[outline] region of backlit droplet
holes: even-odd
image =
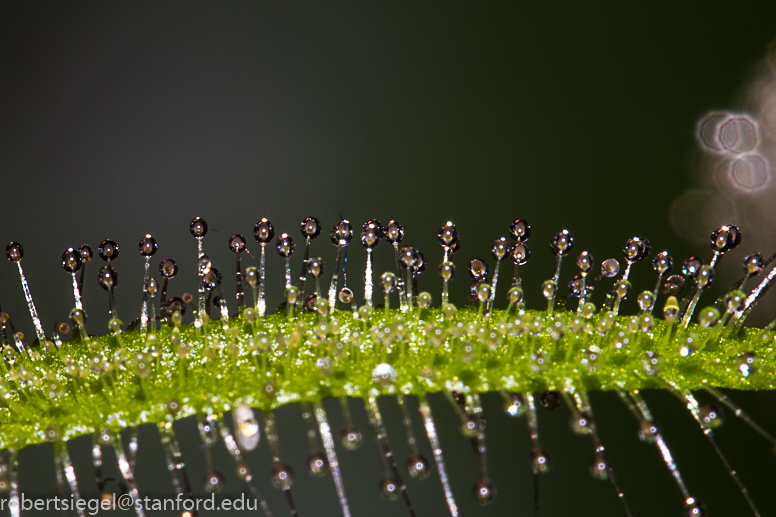
[[[552,410],[556,409],[559,405],[560,395],[555,391],[546,391],[541,394],[540,399],[541,404],[548,410]]]
[[[401,491],[401,486],[397,480],[391,477],[386,477],[381,480],[379,486],[380,492],[383,497],[387,500],[392,501],[398,499]]]
[[[204,489],[209,493],[217,493],[221,491],[223,487],[223,475],[217,471],[212,471],[206,473],[204,480]]]
[[[422,309],[426,309],[431,306],[432,298],[431,294],[427,292],[422,292],[417,296],[418,307]]]
[[[119,255],[119,248],[118,244],[114,241],[110,239],[105,239],[98,247],[98,255],[105,261],[109,261],[116,260]]]
[[[397,375],[396,371],[389,363],[381,363],[376,366],[372,372],[373,380],[375,383],[385,387],[391,386],[395,382]]]
[[[286,258],[290,257],[294,253],[295,249],[295,244],[293,238],[286,233],[282,233],[279,237],[277,241],[277,250],[280,256]]]
[[[274,227],[270,221],[265,218],[264,217],[254,225],[254,236],[257,242],[262,244],[266,244],[270,242],[274,237],[275,233]]]
[[[158,246],[157,242],[154,237],[147,233],[140,241],[138,246],[140,254],[145,257],[151,257],[157,252]]]
[[[685,283],[685,279],[680,275],[670,275],[666,280],[661,290],[661,294],[668,294],[672,296],[676,296],[683,290]]]
[[[359,448],[362,444],[363,440],[362,434],[356,427],[352,426],[353,425],[344,427],[341,434],[341,442],[344,448],[348,450],[355,450]]]
[[[725,296],[725,305],[727,312],[731,313],[731,314],[738,310],[742,310],[747,296],[744,292],[735,290],[737,291],[732,291]]]
[[[587,251],[582,251],[578,256],[576,260],[576,265],[578,270],[582,273],[588,273],[592,270],[594,263],[594,259],[591,253]]]
[[[700,288],[705,288],[712,284],[715,277],[714,270],[711,266],[707,265],[703,265],[698,268],[695,278],[697,283]]]
[[[247,243],[245,239],[241,234],[235,234],[230,237],[229,242],[229,249],[233,252],[237,254],[241,253],[246,250]]]
[[[404,236],[404,228],[397,222],[391,219],[384,229],[384,236],[387,241],[391,243],[399,243],[403,240]]]
[[[344,304],[350,304],[353,300],[353,294],[352,290],[344,286],[340,291],[338,295],[338,300]]]
[[[736,248],[741,243],[741,231],[734,225],[725,225],[712,232],[710,239],[710,242],[712,250],[721,254]]]
[[[702,259],[692,256],[684,260],[682,267],[682,275],[686,278],[694,277],[697,273],[700,267],[704,264]]]
[[[724,421],[724,415],[721,408],[711,404],[706,404],[700,407],[700,417],[703,423],[712,428],[716,428],[722,425]]]
[[[508,294],[509,300],[511,304],[517,304],[521,302],[523,298],[523,289],[516,287],[510,289]]]
[[[670,255],[665,250],[655,256],[652,263],[654,272],[659,275],[663,275],[668,273],[672,270],[673,266],[673,261]]]
[[[118,281],[117,273],[111,266],[106,266],[101,268],[98,274],[98,281],[100,286],[107,291],[113,291],[117,285]]]
[[[370,226],[363,229],[361,235],[361,241],[362,245],[368,249],[372,249],[376,247],[379,242],[380,238],[380,234],[379,230],[375,227]]]
[[[638,298],[638,303],[641,310],[646,312],[651,311],[654,305],[655,301],[655,295],[650,291],[643,291]]]
[[[526,244],[518,243],[511,248],[510,254],[514,263],[518,265],[525,265],[530,257],[530,251]]]
[[[530,238],[531,232],[531,228],[528,222],[524,220],[520,219],[515,219],[510,225],[510,234],[515,241],[520,243],[524,243]]]
[[[62,265],[66,272],[71,273],[75,273],[79,271],[82,265],[82,261],[79,252],[72,248],[68,248],[62,255]]]
[[[258,287],[259,283],[259,273],[256,267],[251,266],[246,268],[244,273],[244,277],[246,282],[250,287],[254,288]]]
[[[651,246],[648,239],[641,237],[633,237],[627,241],[623,249],[623,254],[627,262],[631,263],[642,260],[648,256],[651,250]]]
[[[552,280],[546,280],[542,285],[542,294],[545,298],[549,300],[549,299],[554,298],[557,292],[557,284]]]
[[[315,451],[308,456],[307,460],[308,472],[313,476],[318,477],[322,477],[329,473],[330,467],[327,457],[323,452]]]
[[[159,273],[166,279],[173,279],[177,275],[178,269],[177,263],[173,260],[168,258],[160,262],[159,269]]]
[[[325,268],[323,260],[319,257],[313,257],[308,260],[308,272],[311,276],[315,278],[319,278],[323,275]]]
[[[476,280],[482,280],[487,276],[488,272],[488,265],[484,260],[480,259],[474,259],[470,261],[469,268],[469,272],[472,277]]]
[[[200,217],[196,217],[191,221],[190,226],[190,231],[193,236],[199,238],[203,237],[207,234],[208,230],[208,226],[205,220]]]
[[[321,226],[320,222],[317,218],[313,217],[306,217],[301,223],[301,232],[303,236],[307,239],[315,239],[321,232]]]
[[[705,328],[710,328],[716,325],[719,320],[720,314],[718,310],[714,307],[708,307],[699,312],[698,321],[701,326]]]
[[[93,250],[89,245],[85,244],[78,248],[79,254],[80,252],[82,262],[85,263],[89,262],[93,256]]]
[[[413,269],[416,263],[419,259],[419,256],[417,252],[414,247],[409,246],[401,249],[399,256],[402,264],[405,268],[409,269]]]
[[[294,473],[290,466],[278,462],[273,465],[270,473],[272,485],[276,488],[282,490],[289,490],[293,484],[294,478]]]
[[[550,248],[553,253],[558,256],[566,256],[571,250],[573,248],[574,240],[567,230],[565,229],[553,236],[550,242]]]
[[[444,262],[440,265],[439,272],[440,276],[442,277],[444,281],[448,282],[454,278],[455,272],[455,265],[451,262]]]
[[[14,262],[19,262],[23,258],[24,252],[22,245],[16,242],[10,242],[6,247],[6,255],[8,260]]]
[[[752,253],[743,258],[743,263],[744,273],[748,276],[754,276],[759,274],[763,270],[764,266],[764,261],[763,256],[759,253]]]
[[[490,299],[491,291],[491,286],[485,283],[478,285],[477,292],[477,297],[479,301],[483,303]]]
[[[453,245],[454,241],[458,240],[458,231],[456,225],[449,221],[441,227],[438,233],[438,239],[441,245],[444,246],[449,247]]]
[[[620,268],[619,263],[616,259],[612,258],[603,261],[601,265],[601,273],[604,277],[611,278],[615,277],[619,272]]]
[[[614,292],[616,297],[621,300],[627,298],[631,290],[631,284],[629,281],[620,279],[615,283]]]
[[[395,274],[391,272],[386,272],[381,275],[381,284],[382,288],[385,293],[391,293],[396,287],[397,283],[397,279]]]
[[[499,262],[505,258],[511,249],[507,240],[503,237],[502,237],[495,240],[491,248],[491,253],[495,260]]]
[[[485,505],[490,503],[496,498],[496,488],[493,482],[489,479],[480,479],[473,485],[473,496],[476,502],[481,505]]]

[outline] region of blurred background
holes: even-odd
[[[430,266],[419,282],[438,302],[442,284],[435,270],[443,255],[435,234],[447,219],[457,223],[462,242],[452,300],[462,305],[467,293],[466,263],[477,256],[494,265],[488,249],[516,217],[532,222],[531,258],[523,270],[528,307],[541,306],[540,285],[554,270],[547,239],[564,227],[598,260],[621,256],[622,245],[635,234],[650,238],[654,253],[669,249],[677,266],[690,254],[710,259],[708,236],[721,223],[739,224],[744,236],[741,248],[720,262],[715,295],[741,275],[741,256],[752,251],[774,252],[771,162],[774,158],[773,75],[776,4],[723,2],[608,5],[604,3],[362,3],[167,2],[4,3],[0,9],[0,239],[23,243],[25,272],[47,333],[54,321],[65,321],[72,305],[70,278],[59,266],[65,248],[112,238],[120,244],[118,310],[126,323],[140,314],[143,267],[135,244],[148,232],[160,242],[156,259],[175,258],[180,268],[170,293],[195,292],[195,243],[187,226],[199,214],[211,225],[204,250],[225,274],[224,289],[233,302],[233,259],[226,240],[235,232],[250,237],[254,222],[265,216],[300,242],[299,221],[312,214],[323,222],[324,236],[313,242],[312,252],[332,264],[335,251],[326,234],[343,217],[359,228],[366,219],[397,220],[406,228],[405,242],[424,252]],[[478,466],[470,445],[454,428],[452,410],[441,397],[432,397],[455,493],[465,515],[530,515],[533,506],[526,421],[508,419],[497,396],[486,396],[489,456],[499,495],[494,504],[480,509],[469,497]],[[593,393],[592,398],[603,440],[635,515],[681,515],[682,499],[655,448],[638,442],[635,422],[613,393]],[[554,469],[542,478],[542,515],[624,515],[610,484],[590,477],[591,443],[568,429],[569,412],[564,408],[539,414],[543,444],[554,460]],[[748,507],[688,413],[668,393],[646,393],[691,490],[716,516],[747,514]],[[718,438],[764,514],[776,514],[774,458],[767,444],[730,415]],[[294,491],[301,516],[340,514],[331,478],[310,479],[303,465],[308,451],[298,405],[278,410],[283,453],[298,473]],[[380,474],[372,440],[356,452],[338,451],[355,516],[407,515],[401,502],[383,502],[376,489]],[[141,494],[160,496],[173,493],[154,427],[141,428],[138,475]],[[28,496],[55,493],[52,448],[38,445],[21,451],[21,486]],[[0,305],[29,337],[34,335],[15,266],[0,267]],[[204,458],[195,424],[189,418],[177,426],[196,494],[203,494]],[[107,296],[96,283],[97,260],[87,266],[85,301],[91,332],[107,330]],[[423,482],[405,480],[419,515],[444,515],[446,510],[437,475]],[[282,495],[268,484],[269,454],[264,443],[248,459],[276,515],[288,513]],[[737,401],[769,430],[776,430],[772,393],[735,393]],[[84,495],[96,496],[88,437],[70,443]],[[408,456],[394,399],[381,401],[399,461]],[[283,261],[272,251],[268,261],[270,307],[282,299]],[[225,474],[227,496],[244,490],[221,443],[216,449],[216,467]],[[632,274],[635,294],[654,284],[652,269],[641,263]],[[350,252],[350,279],[359,279],[366,253],[356,244]],[[377,248],[377,274],[393,266],[386,243]],[[762,326],[776,315],[773,303],[751,317]],[[351,404],[363,432],[368,430],[361,402]],[[336,430],[343,424],[337,406],[326,404]],[[302,262],[299,249],[291,262],[295,276]],[[623,312],[636,311],[635,295],[623,305]],[[573,273],[567,264],[561,286]],[[420,449],[432,457],[425,438]],[[496,306],[506,306],[504,289]]]

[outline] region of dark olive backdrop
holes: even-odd
[[[465,264],[476,255],[488,259],[490,243],[507,232],[510,220],[524,217],[534,225],[533,256],[525,271],[528,306],[540,306],[539,286],[554,268],[546,241],[565,227],[576,237],[576,249],[588,249],[599,259],[619,255],[623,242],[634,234],[649,236],[655,250],[669,249],[678,261],[690,254],[709,255],[708,247],[680,241],[669,222],[671,200],[693,185],[694,122],[710,109],[734,106],[735,95],[775,34],[776,4],[716,2],[611,5],[599,2],[404,3],[377,6],[358,3],[156,2],[5,3],[0,9],[0,187],[3,217],[0,239],[21,241],[25,248],[24,266],[45,327],[67,317],[72,301],[68,278],[58,262],[64,248],[114,238],[123,247],[117,266],[119,313],[129,322],[140,310],[142,264],[135,243],[148,232],[159,240],[158,258],[176,258],[182,271],[171,287],[174,295],[194,290],[195,243],[186,226],[195,215],[205,216],[212,229],[204,246],[221,271],[232,272],[233,257],[225,244],[230,233],[250,234],[254,222],[264,216],[297,238],[300,219],[315,214],[327,230],[342,216],[359,225],[368,218],[397,219],[406,227],[406,242],[424,251],[431,265],[421,282],[439,300],[440,282],[434,271],[442,256],[434,234],[446,219],[458,223],[462,241],[453,299],[461,304],[466,292]],[[469,497],[477,463],[469,445],[452,426],[453,414],[442,398],[433,397],[452,481],[464,515],[530,515],[532,504],[526,423],[504,417],[498,397],[485,397],[491,465],[500,493],[494,505],[480,510]],[[601,433],[636,515],[680,515],[682,500],[655,448],[637,442],[635,422],[612,393],[592,394]],[[623,515],[611,486],[588,476],[591,442],[570,432],[567,409],[540,413],[541,436],[556,465],[542,480],[542,515]],[[666,393],[647,393],[690,486],[716,516],[747,513],[744,501],[685,410]],[[294,405],[279,410],[283,452],[298,474],[294,490],[301,516],[339,515],[332,479],[310,479],[303,466],[307,451],[299,409]],[[732,419],[717,434],[765,514],[774,514],[774,460],[766,443]],[[377,494],[378,469],[372,441],[355,453],[339,451],[354,516],[406,515],[402,502],[384,503]],[[138,473],[142,494],[172,494],[154,428],[142,428]],[[55,493],[51,448],[40,446],[21,451],[22,488],[28,495]],[[14,266],[6,263],[0,270],[0,303],[29,336],[33,333]],[[444,515],[445,508],[437,475],[423,482],[407,481],[418,515]],[[177,427],[197,494],[205,468],[195,425],[188,419]],[[84,295],[92,332],[105,330],[107,299],[96,283],[96,264],[92,264]],[[269,456],[264,443],[248,457],[277,516],[287,514],[282,495],[268,486]],[[743,405],[770,430],[776,430],[771,394],[737,394]],[[96,496],[86,437],[70,443],[84,493]],[[382,403],[399,459],[407,457],[394,400]],[[227,477],[227,494],[238,494],[243,488],[222,445],[217,446],[216,465]],[[280,300],[282,262],[271,254],[270,298]],[[325,236],[314,243],[313,252],[332,262],[334,249]],[[634,272],[635,292],[654,282],[646,265]],[[391,255],[383,245],[378,250],[378,273],[391,266]],[[351,275],[363,264],[364,251],[353,246]],[[330,404],[335,429],[341,426],[340,410]],[[232,276],[225,276],[226,292],[234,292]],[[361,405],[355,415],[367,432]]]

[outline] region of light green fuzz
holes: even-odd
[[[405,313],[375,309],[368,322],[355,319],[352,312],[336,311],[327,319],[311,313],[289,320],[283,314],[271,315],[249,324],[241,317],[225,321],[212,321],[201,330],[189,325],[162,326],[151,340],[139,330],[91,338],[87,343],[77,337],[57,348],[50,343],[47,351],[14,353],[7,347],[0,368],[0,447],[18,447],[46,440],[45,430],[54,425],[60,437],[69,438],[108,427],[115,430],[143,423],[158,423],[171,418],[166,403],[175,398],[182,407],[176,418],[211,410],[219,414],[243,402],[267,411],[289,402],[343,396],[362,397],[395,393],[416,394],[446,390],[476,393],[498,390],[521,392],[563,388],[569,380],[577,387],[592,390],[660,388],[669,380],[682,389],[699,389],[705,386],[753,390],[774,389],[776,362],[773,333],[754,329],[741,330],[732,335],[694,325],[685,330],[656,319],[652,328],[637,326],[638,318],[618,317],[611,328],[605,329],[606,312],[585,320],[576,313],[562,312],[549,319],[545,312],[529,311],[520,316],[495,310],[487,320],[474,310],[460,310],[448,320],[439,308]],[[377,384],[373,378],[373,368],[384,362],[395,368],[395,383]],[[744,352],[756,353],[749,372],[740,366]],[[693,353],[684,357],[680,351],[686,344]]]

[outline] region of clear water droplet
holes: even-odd
[[[417,299],[418,307],[422,309],[426,309],[431,306],[432,298],[431,294],[427,292],[423,292],[418,295]]]
[[[79,253],[81,257],[81,259],[84,264],[88,262],[92,259],[93,255],[93,250],[88,244],[84,244],[78,248]]]
[[[498,262],[502,261],[507,255],[510,252],[511,248],[505,237],[502,237],[495,240],[491,248],[491,252],[494,259]]]
[[[343,220],[332,228],[330,236],[332,242],[337,246],[345,246],[351,241],[353,234],[352,226],[347,220]]]
[[[439,270],[439,274],[443,279],[443,280],[447,282],[451,281],[455,274],[456,269],[454,263],[447,261],[449,262],[443,262],[440,266]]]
[[[557,284],[552,280],[548,280],[543,283],[542,288],[542,294],[545,298],[549,300],[549,299],[554,298],[557,292]]]
[[[661,289],[661,294],[667,294],[673,296],[678,295],[683,289],[685,284],[685,280],[683,276],[679,275],[670,275],[666,280]]]
[[[530,257],[530,251],[526,244],[520,243],[516,243],[511,249],[510,254],[512,258],[513,263],[520,265],[525,265]]]
[[[308,261],[307,269],[310,275],[315,278],[320,278],[323,274],[325,270],[325,265],[323,260],[319,257],[311,257]]]
[[[401,486],[399,482],[392,477],[386,477],[381,480],[379,485],[380,495],[387,500],[391,501],[396,500],[400,496],[401,490]]]
[[[72,248],[68,248],[62,255],[62,265],[65,271],[69,273],[75,273],[79,271],[82,265],[82,261],[79,252]]]
[[[601,267],[601,274],[605,277],[610,278],[614,277],[618,274],[620,269],[619,263],[615,258],[610,258],[602,262]]]
[[[523,290],[518,287],[514,287],[509,290],[508,295],[509,300],[512,305],[520,303],[523,299]]]
[[[389,293],[393,292],[396,287],[397,283],[397,278],[395,274],[391,272],[386,272],[381,275],[381,282],[382,288],[385,293]]]
[[[321,477],[327,475],[330,470],[330,465],[327,457],[323,452],[315,451],[308,456],[307,461],[308,471],[312,476]]]
[[[404,236],[404,228],[397,222],[391,219],[384,229],[384,236],[387,241],[391,243],[399,243],[403,240]]]
[[[747,276],[751,277],[759,274],[763,270],[764,266],[764,261],[763,256],[759,253],[752,253],[743,258],[743,266],[744,272]]]
[[[469,266],[469,274],[476,280],[484,280],[488,273],[488,265],[484,260],[475,258],[470,261]]]
[[[697,273],[700,267],[704,264],[703,260],[698,257],[692,256],[684,260],[682,267],[682,275],[686,278],[694,277]]]
[[[449,247],[453,245],[454,241],[458,241],[458,230],[454,223],[449,221],[441,227],[438,233],[438,239],[441,245]]]
[[[492,503],[496,496],[496,489],[495,484],[488,478],[476,481],[473,487],[473,496],[475,501],[482,506]]]
[[[651,250],[651,246],[649,240],[643,237],[633,237],[627,241],[623,249],[623,254],[627,262],[631,263],[642,260],[648,256]]]
[[[655,295],[650,291],[643,291],[638,298],[638,303],[641,310],[646,312],[651,311],[654,305],[655,301]]]
[[[362,245],[368,249],[372,249],[376,247],[379,243],[380,237],[380,231],[375,227],[370,226],[363,229],[361,235],[361,241]]]
[[[654,272],[659,275],[663,275],[668,273],[672,270],[673,266],[673,261],[671,257],[666,250],[656,255],[652,263]]]
[[[734,225],[724,225],[711,233],[710,242],[712,250],[722,254],[736,248],[741,243],[741,233],[739,228]]]
[[[100,286],[104,289],[108,291],[114,290],[117,285],[118,281],[117,273],[111,266],[106,266],[101,268],[98,274],[98,282]]]
[[[261,220],[257,222],[254,226],[254,236],[256,241],[262,244],[266,244],[270,242],[274,237],[275,233],[274,227],[270,221],[266,218],[262,218]]]
[[[594,259],[591,253],[587,251],[582,251],[578,256],[576,260],[576,264],[577,268],[580,272],[585,274],[589,273],[592,269],[594,264]]]
[[[352,290],[346,287],[343,287],[338,294],[338,298],[341,303],[346,304],[350,304],[353,300],[353,294]]]
[[[560,256],[567,256],[573,247],[574,240],[567,230],[564,229],[551,238],[550,243],[550,248],[553,254]]]
[[[430,473],[430,465],[428,460],[421,454],[415,453],[408,458],[406,463],[408,472],[413,479],[420,480],[426,479]]]
[[[708,265],[704,265],[699,267],[695,276],[696,281],[699,287],[703,289],[707,287],[713,283],[715,276],[714,269]]]
[[[356,427],[349,425],[344,427],[341,433],[341,442],[344,448],[348,450],[356,450],[362,445],[363,441],[363,437],[361,432]]]
[[[530,237],[531,233],[531,229],[530,225],[527,221],[520,219],[515,219],[510,225],[510,234],[515,241],[521,243],[525,243]]]
[[[409,269],[413,269],[419,259],[419,255],[415,248],[411,247],[403,247],[400,252],[400,259],[405,268]]]
[[[303,236],[307,239],[315,239],[321,232],[321,223],[317,218],[313,217],[306,217],[301,223],[301,232]]]
[[[235,234],[230,237],[229,242],[229,249],[233,252],[237,254],[241,253],[246,250],[247,243],[245,239],[241,234]]]
[[[699,312],[698,321],[701,326],[705,328],[710,328],[714,326],[718,323],[720,315],[719,311],[714,307],[708,307]]]
[[[105,239],[98,247],[98,255],[105,261],[109,261],[116,260],[119,255],[119,248],[118,244],[114,241],[110,239]]]
[[[285,258],[289,258],[293,254],[295,250],[295,244],[293,238],[286,233],[282,233],[279,237],[277,241],[277,250],[280,256]]]
[[[208,230],[208,226],[206,222],[203,218],[199,217],[195,217],[190,224],[190,231],[193,236],[199,238],[203,237],[207,234]]]
[[[167,258],[160,262],[159,268],[159,272],[164,278],[169,279],[173,279],[177,275],[178,269],[177,263],[172,259]]]
[[[290,466],[279,462],[276,462],[271,469],[270,476],[272,485],[277,489],[285,491],[290,489],[293,484],[294,478],[294,473]]]
[[[140,241],[138,246],[140,254],[145,257],[151,257],[157,252],[158,246],[157,242],[154,237],[147,233]]]

